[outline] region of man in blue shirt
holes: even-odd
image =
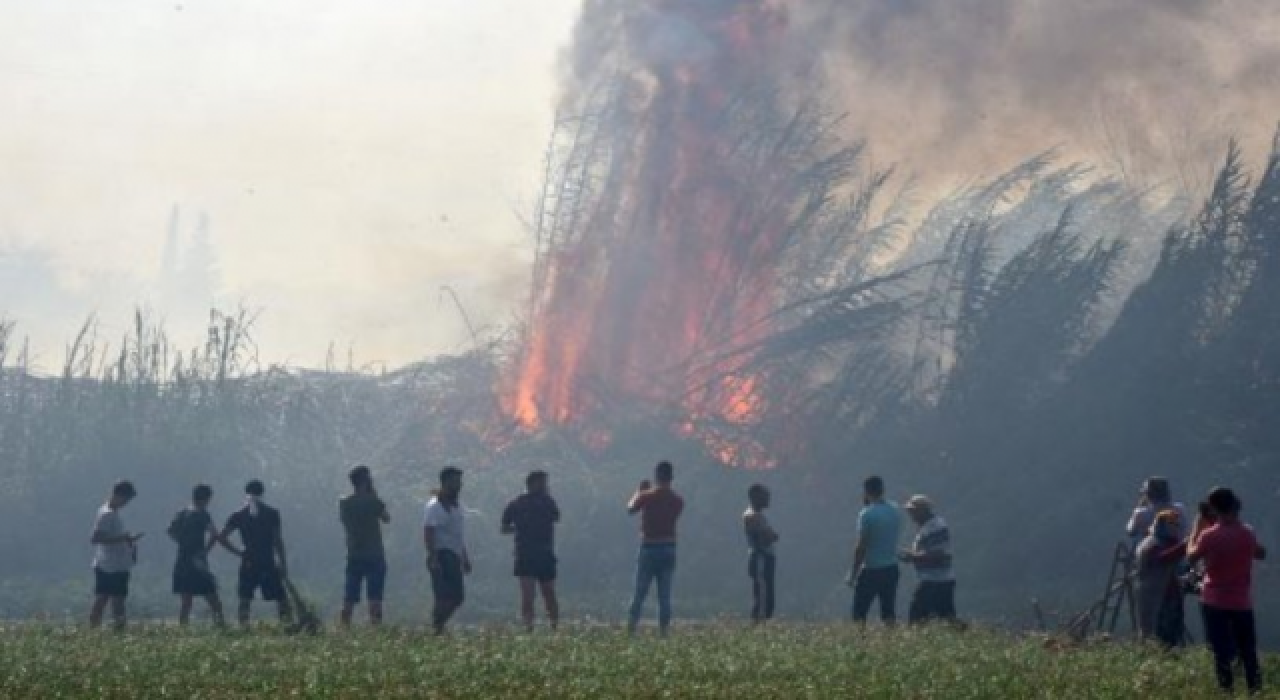
[[[855,622],[864,624],[873,602],[879,599],[882,622],[892,626],[896,620],[895,610],[897,589],[899,581],[898,546],[901,529],[901,516],[896,506],[885,500],[883,479],[873,475],[864,482],[864,509],[860,512],[858,522],[858,539],[855,547],[853,567],[846,582],[855,589],[852,615]]]

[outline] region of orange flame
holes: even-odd
[[[606,186],[578,204],[586,233],[546,252],[536,286],[527,336],[503,402],[504,410],[525,430],[583,423],[598,407],[596,389],[680,408],[686,417],[676,430],[695,434],[698,422],[709,421],[743,427],[757,422],[765,409],[764,378],[741,372],[751,354],[725,359],[728,347],[751,347],[768,335],[776,279],[774,267],[789,213],[767,195],[768,173],[744,181],[731,156],[737,146],[720,121],[732,98],[758,78],[758,67],[786,21],[777,1],[749,0],[703,4],[665,0],[639,0],[651,13],[686,28],[693,27],[713,50],[692,53],[673,65],[634,59],[633,85],[643,85],[647,93],[612,150],[625,155],[611,160]],[[769,459],[708,439],[707,450],[726,463],[769,465]],[[608,444],[593,427],[593,442]]]

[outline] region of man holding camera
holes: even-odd
[[[1126,527],[1126,531],[1130,538],[1130,551],[1136,554],[1138,547],[1149,534],[1158,514],[1167,510],[1175,510],[1181,524],[1190,522],[1186,508],[1182,503],[1174,501],[1168,478],[1155,476],[1146,479],[1140,487],[1139,500]]]
[[[635,634],[651,584],[656,582],[659,610],[659,630],[662,637],[667,636],[672,616],[672,585],[676,562],[676,524],[684,509],[684,500],[673,490],[674,470],[671,462],[659,462],[654,471],[656,487],[645,479],[627,504],[628,514],[640,514],[642,542],[637,558],[634,592],[628,616],[628,634]]]
[[[1240,520],[1241,503],[1232,490],[1219,487],[1211,491],[1206,502],[1202,504],[1189,541],[1188,558],[1192,565],[1203,564],[1204,575],[1201,596],[1201,605],[1206,637],[1214,657],[1216,674],[1221,689],[1230,692],[1234,684],[1233,667],[1237,657],[1241,661],[1250,693],[1261,691],[1261,681],[1252,598],[1252,562],[1265,558],[1266,551],[1258,542],[1252,528]]]

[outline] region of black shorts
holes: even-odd
[[[517,552],[514,567],[514,576],[518,578],[531,578],[543,583],[555,582],[557,575],[557,559],[552,551]]]
[[[180,595],[209,596],[217,593],[217,583],[215,577],[208,567],[207,562],[184,559],[179,559],[175,564],[172,577],[172,593]]]
[[[271,602],[277,602],[285,599],[285,595],[282,577],[277,566],[270,564],[244,562],[240,568],[238,582],[238,594],[240,600],[253,600],[256,592],[260,592],[263,600]]]
[[[437,567],[430,570],[431,583],[434,597],[438,600],[446,600],[461,603],[465,598],[465,591],[464,576],[459,555],[451,550],[440,549],[436,554]]]
[[[105,572],[100,569],[94,568],[95,578],[94,593],[98,596],[118,597],[123,598],[128,596],[129,592],[130,573],[128,571],[122,572]]]

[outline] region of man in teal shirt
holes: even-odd
[[[896,620],[895,608],[897,588],[899,583],[898,546],[901,529],[901,516],[896,506],[885,500],[883,479],[873,475],[864,482],[864,508],[859,514],[857,543],[855,547],[853,567],[846,582],[854,588],[854,597],[852,615],[855,622],[864,623],[874,601],[879,600],[882,621],[887,625],[893,625]]]

